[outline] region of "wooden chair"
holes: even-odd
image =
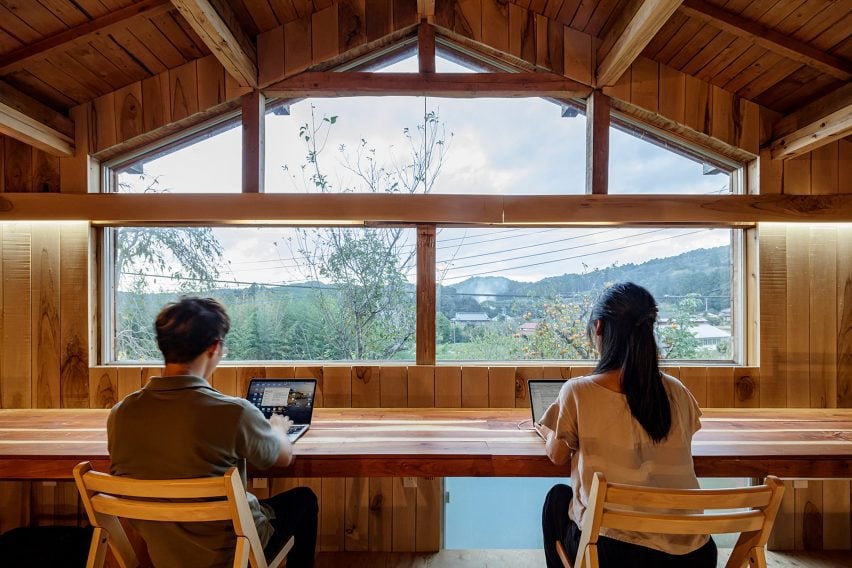
[[[710,534],[739,532],[740,535],[725,568],[741,568],[745,566],[766,568],[765,547],[779,509],[784,490],[783,483],[776,477],[768,475],[764,485],[732,489],[686,490],[664,489],[607,483],[603,474],[597,471],[592,484],[588,506],[584,517],[575,568],[598,568],[597,544],[601,527],[630,531],[669,534]],[[565,568],[572,568],[561,542],[557,541],[557,551]],[[748,511],[729,513],[707,513],[706,510],[737,509],[749,507]],[[671,514],[670,510],[705,510],[702,514],[689,513]],[[642,511],[624,510],[626,507],[641,507]]]
[[[94,470],[88,461],[75,466],[73,474],[90,522],[94,529],[86,568],[99,568],[103,566],[108,544],[121,568],[136,568],[139,562],[118,518],[154,521],[183,522],[232,521],[237,538],[234,562],[234,567],[275,568],[283,563],[294,542],[292,536],[274,559],[267,563],[246,497],[246,493],[236,468],[230,468],[223,477],[164,480],[139,480],[109,475]],[[186,503],[186,499],[205,499]]]

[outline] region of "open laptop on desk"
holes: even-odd
[[[538,424],[548,407],[555,402],[562,387],[565,382],[565,379],[553,379],[551,380],[529,380],[528,384],[530,404],[533,424]]]
[[[294,442],[306,432],[310,425],[312,417],[317,382],[316,379],[294,379],[254,378],[250,382],[246,398],[260,410],[266,418],[270,418],[273,414],[281,414],[291,419],[294,424],[289,428],[288,435],[290,441]]]

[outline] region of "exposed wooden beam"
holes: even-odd
[[[60,32],[0,56],[0,75],[5,75],[23,69],[32,62],[47,57],[55,51],[68,48],[73,45],[85,42],[93,33],[106,34],[115,29],[127,26],[130,19],[144,16],[149,17],[170,10],[172,6],[169,0],[143,0],[139,2],[111,12],[84,24]]]
[[[596,195],[608,193],[608,173],[610,113],[610,99],[600,91],[596,90],[592,92],[587,101],[586,113],[587,117],[586,130],[586,193]]]
[[[416,365],[434,365],[436,360],[436,253],[436,227],[432,224],[427,225],[417,225],[417,248],[416,252],[417,274],[416,295],[417,327],[415,336],[416,340]]]
[[[587,86],[559,75],[547,73],[380,73],[358,72],[306,72],[270,85],[263,89],[267,96],[290,97],[318,96],[333,97],[368,96],[427,96],[464,98],[487,97],[507,98],[514,97],[587,97],[592,90]]]
[[[300,194],[61,194],[0,193],[0,221],[89,221],[97,224],[128,223],[180,223],[223,225],[360,225],[376,223],[446,224],[526,226],[651,226],[656,225],[751,226],[759,222],[852,222],[852,194],[802,195],[769,194],[765,195],[531,195],[527,196],[471,195]]]
[[[246,35],[228,2],[207,0],[171,0],[175,6],[231,76],[241,85],[256,88],[258,84],[257,50],[253,41]]]
[[[773,128],[773,140],[770,145],[771,157],[775,159],[788,159],[803,154],[852,133],[852,83],[848,83],[842,87],[776,122]]]
[[[68,157],[74,155],[75,150],[74,137],[74,122],[66,116],[61,114],[20,92],[4,82],[0,81],[0,133],[4,134],[55,155]]]
[[[852,76],[852,62],[821,51],[806,43],[750,20],[741,17],[702,0],[684,0],[680,10],[685,15],[699,19],[729,33],[749,40],[773,52],[821,71],[842,80],[848,81]]]
[[[242,192],[247,193],[263,193],[264,189],[265,165],[264,136],[265,114],[265,97],[260,91],[256,90],[242,97]]]
[[[596,75],[596,83],[598,87],[613,85],[630,66],[678,7],[682,0],[640,0],[632,4],[633,10],[625,10],[624,14],[616,21],[604,38],[598,50],[598,65]]]
[[[421,21],[418,30],[418,60],[420,73],[434,73],[436,69],[436,55],[435,32],[434,27],[425,21]]]

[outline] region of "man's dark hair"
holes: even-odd
[[[188,363],[200,355],[216,341],[225,337],[230,327],[230,322],[224,306],[214,299],[208,298],[184,297],[180,301],[167,304],[159,313],[154,324],[158,346],[164,357],[166,363]]]

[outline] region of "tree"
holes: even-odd
[[[661,352],[661,357],[667,359],[693,359],[698,358],[698,351],[700,347],[700,342],[690,330],[693,318],[704,305],[699,294],[691,293],[678,301],[671,313],[665,322],[660,322],[657,327],[658,341]]]
[[[292,256],[298,259],[304,277],[313,287],[315,301],[325,327],[330,345],[339,358],[360,359],[388,359],[411,345],[416,328],[413,289],[406,276],[413,268],[417,248],[407,240],[408,233],[403,227],[348,229],[330,228],[300,229],[295,239],[289,245]],[[311,105],[311,121],[300,127],[299,137],[306,150],[305,162],[300,169],[300,178],[290,172],[295,186],[308,192],[429,193],[440,172],[447,149],[445,129],[436,112],[425,112],[423,123],[413,129],[403,128],[407,152],[401,157],[393,155],[386,164],[380,159],[375,148],[363,138],[351,149],[343,143],[337,149],[341,164],[351,177],[334,185],[325,167],[326,144],[331,130],[338,121],[337,115],[317,118],[315,105]]]
[[[144,360],[159,359],[160,355],[155,342],[152,322],[160,307],[148,305],[151,293],[156,292],[149,278],[164,278],[178,283],[178,291],[182,293],[210,290],[218,277],[223,255],[222,248],[210,227],[121,227],[114,230],[114,272],[117,286],[116,355],[119,360]],[[159,179],[142,173],[138,180],[146,193],[167,192],[158,188]],[[125,182],[120,185],[123,191],[134,192],[138,186]]]

